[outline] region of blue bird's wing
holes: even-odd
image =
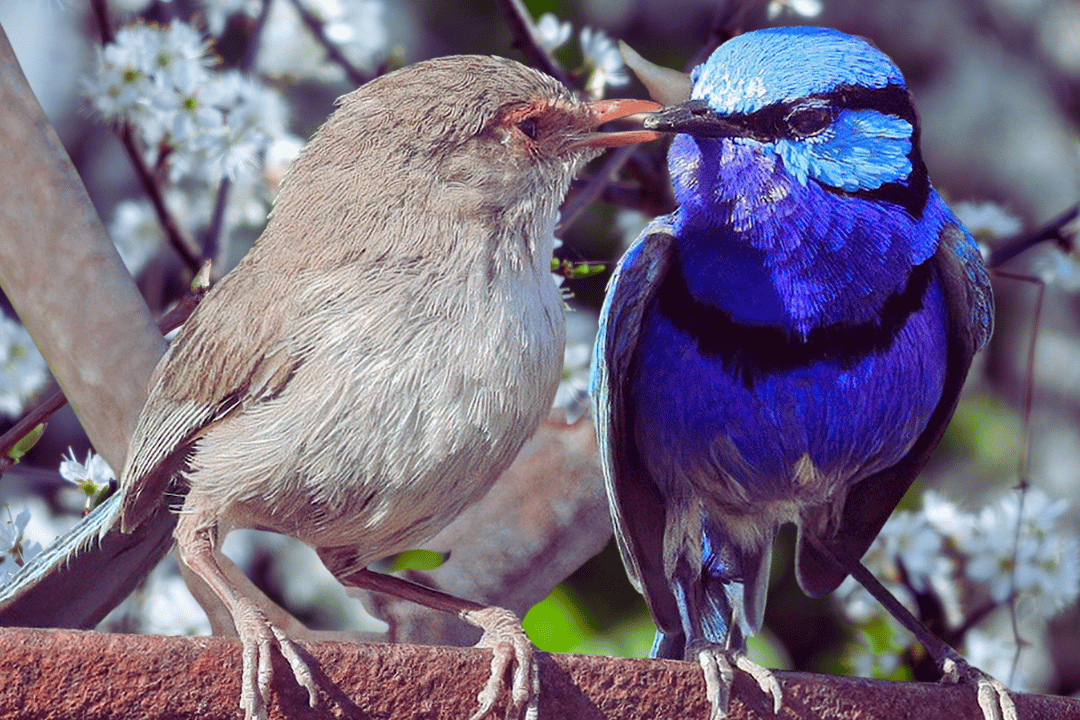
[[[975,243],[961,226],[951,223],[942,230],[938,251],[927,262],[933,264],[940,278],[948,311],[949,340],[943,393],[925,429],[905,456],[896,464],[860,481],[848,492],[841,517],[834,534],[817,540],[840,562],[841,567],[800,536],[797,571],[800,585],[810,597],[821,597],[835,590],[848,574],[847,568],[860,560],[939,442],[953,414],[973,356],[988,342],[993,326],[993,300],[989,279]],[[815,518],[802,523],[802,527],[822,527]]]
[[[631,582],[645,597],[660,634],[681,647],[682,627],[678,607],[665,575],[663,564],[663,542],[665,523],[664,498],[650,476],[627,429],[629,425],[626,381],[629,377],[644,313],[649,306],[670,263],[674,241],[668,219],[661,216],[649,224],[620,261],[611,279],[601,313],[599,330],[594,350],[591,389],[596,407],[595,418],[606,485],[617,542]]]

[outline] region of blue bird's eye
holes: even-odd
[[[832,124],[836,117],[835,111],[830,107],[818,105],[796,107],[785,117],[784,121],[788,130],[794,138],[801,139],[820,134]]]

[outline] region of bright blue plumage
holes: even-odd
[[[655,654],[724,664],[761,625],[771,544],[780,523],[795,522],[800,528],[798,575],[802,588],[815,597],[831,592],[848,573],[804,540],[810,533],[842,563],[858,561],[926,460],[949,420],[973,354],[985,344],[991,331],[992,297],[977,247],[930,185],[920,156],[917,116],[900,73],[888,58],[864,41],[833,30],[777,27],[732,38],[692,73],[691,100],[646,120],[646,127],[678,132],[667,156],[679,209],[651,224],[618,264],[602,313],[593,376],[598,430],[617,538],[631,578],[645,595],[659,630]],[[710,696],[717,714],[727,705],[723,688]]]

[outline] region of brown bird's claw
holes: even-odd
[[[505,685],[506,669],[514,662],[513,676],[506,717],[534,720],[538,717],[539,685],[539,671],[534,657],[535,649],[525,632],[518,617],[508,610],[497,607],[489,607],[477,610],[468,610],[461,613],[462,619],[484,630],[484,635],[475,647],[492,648],[491,671],[487,682],[477,697],[479,707],[469,720],[479,720],[490,712]]]
[[[698,655],[699,663],[703,669],[706,686],[706,693],[711,707],[710,720],[723,720],[728,717],[728,708],[735,667],[746,673],[754,679],[765,694],[771,696],[773,701],[773,712],[778,715],[782,702],[782,690],[772,671],[752,661],[743,651],[714,648],[701,649]]]
[[[1018,720],[1018,712],[1006,686],[1002,683],[978,668],[972,666],[960,656],[945,657],[942,663],[942,681],[955,684],[961,683],[972,686],[976,689],[977,701],[982,712],[984,720]]]
[[[275,639],[282,654],[290,665],[297,683],[308,691],[310,707],[316,707],[318,699],[318,692],[311,671],[300,655],[297,647],[282,630],[267,620],[261,610],[257,610],[238,623],[237,630],[243,645],[243,661],[240,706],[245,715],[245,720],[268,720],[267,706],[271,692],[271,685],[273,674],[271,662],[271,636]]]

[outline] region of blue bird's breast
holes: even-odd
[[[939,280],[930,262],[915,268],[904,292],[893,296],[881,309],[881,320],[820,328],[802,340],[781,331],[733,322],[727,313],[690,296],[681,266],[677,263],[670,269],[646,314],[628,387],[634,419],[633,436],[643,459],[665,496],[685,495],[694,488],[730,516],[764,513],[763,503],[774,503],[775,521],[796,520],[799,508],[841,498],[853,482],[899,461],[923,431],[942,394],[947,352],[946,310]]]
[[[679,134],[668,155],[680,207],[672,217],[688,284],[693,295],[725,309],[736,321],[754,325],[774,325],[804,338],[814,327],[845,322],[860,322],[872,319],[889,296],[901,291],[911,268],[925,262],[937,248],[941,217],[913,217],[898,206],[831,192],[792,175],[776,152],[737,139],[699,140]]]

